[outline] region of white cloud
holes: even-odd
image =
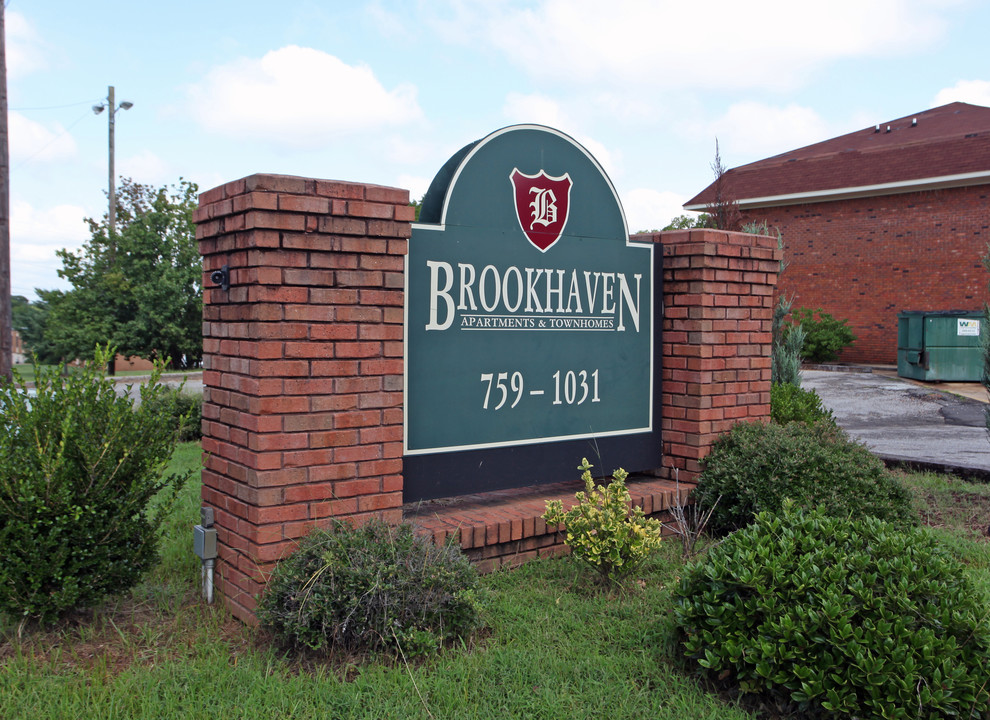
[[[187,179],[198,184],[199,193],[202,193],[231,181],[233,178],[226,176],[215,170],[200,170],[194,174],[190,173]]]
[[[45,44],[28,21],[21,13],[14,11],[5,12],[4,20],[6,36],[5,59],[9,79],[17,79],[39,69],[44,68],[47,64]]]
[[[414,86],[403,84],[390,91],[382,86],[370,68],[363,65],[351,66],[319,49],[288,46],[268,53],[259,59],[244,58],[210,69],[203,82],[188,89],[192,115],[208,130],[230,136],[266,141],[275,145],[312,148],[329,143],[343,133],[378,130],[382,128],[407,124],[422,118]]]
[[[960,80],[952,87],[943,89],[937,93],[933,105],[939,106],[955,102],[962,102],[984,106],[990,106],[990,82],[981,80]]]
[[[399,175],[396,187],[408,189],[410,193],[410,199],[414,201],[418,201],[422,199],[429,187],[433,178],[428,178],[420,176],[408,175]]]
[[[462,0],[453,0],[450,24],[460,23],[459,33],[467,43],[484,34],[487,42],[503,51],[509,60],[538,78],[578,85],[604,83],[629,87],[746,88],[752,87],[791,88],[805,83],[811,73],[823,65],[839,59],[915,52],[942,36],[946,23],[937,13],[940,3],[921,0],[834,0],[825,7],[791,0],[765,0],[755,5],[728,0],[702,0],[692,3],[669,0],[614,0],[606,4],[596,0],[547,0],[535,6],[513,7],[498,2],[472,6]]]
[[[396,163],[417,165],[432,160],[436,155],[436,149],[420,137],[408,138],[397,135],[384,138],[384,145],[387,149],[387,157]]]
[[[76,156],[77,147],[73,138],[62,126],[56,123],[47,126],[29,119],[17,112],[11,110],[8,114],[9,132],[9,142],[11,161],[16,164],[31,161],[53,162]]]
[[[537,94],[526,95],[518,93],[509,93],[503,106],[503,114],[510,123],[535,123],[565,130],[571,125],[571,121],[566,115],[557,101],[545,96]]]
[[[385,37],[399,39],[409,39],[414,31],[407,18],[396,12],[384,8],[379,0],[374,0],[365,9],[368,17],[380,33]]]
[[[72,205],[60,205],[42,210],[37,209],[27,202],[12,199],[10,224],[11,278],[12,294],[33,298],[35,288],[51,289],[67,287],[67,283],[56,275],[61,263],[55,255],[56,250],[66,248],[74,251],[79,249],[90,236],[84,220],[87,214],[84,208]]]
[[[587,150],[602,166],[609,175],[613,174],[620,159],[602,143],[582,133],[570,113],[566,111],[558,101],[540,94],[529,94],[509,93],[506,98],[502,113],[510,123],[533,123],[551,127],[571,136]]]
[[[45,210],[37,210],[27,202],[14,199],[11,203],[11,247],[18,246],[19,257],[27,259],[37,259],[45,254],[44,248],[56,249],[66,247],[79,248],[90,236],[85,220],[87,213],[83,207],[72,205],[58,205]]]
[[[791,104],[783,107],[772,106],[757,102],[742,102],[732,105],[724,116],[707,125],[706,133],[713,141],[717,136],[723,160],[729,156],[749,162],[829,139],[830,135],[827,123],[812,109]]]
[[[148,185],[159,186],[168,183],[175,182],[176,174],[169,163],[150,150],[144,150],[139,153],[122,158],[117,161],[117,174],[132,179],[137,182]]]
[[[652,189],[640,188],[627,192],[622,199],[630,233],[646,230],[661,229],[678,215],[687,214],[681,205],[689,198],[680,194],[667,191],[657,191]]]
[[[620,155],[609,150],[606,145],[594,139],[587,136],[580,135],[575,138],[598,162],[607,175],[613,178],[618,177],[622,174],[621,159]]]
[[[448,0],[444,1],[430,0],[426,2],[421,0],[417,5],[417,11],[422,14],[422,22],[431,28],[435,34],[448,43],[469,46],[477,44],[484,37],[486,24],[490,21],[491,13],[497,10],[489,0]]]

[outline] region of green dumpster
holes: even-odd
[[[982,311],[903,311],[898,314],[898,376],[907,378],[926,381],[959,382],[981,382],[983,371],[983,356],[981,340]]]

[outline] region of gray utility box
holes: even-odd
[[[213,559],[217,557],[217,532],[215,528],[199,525],[195,525],[193,529],[194,533],[194,551],[197,556],[204,560]]]
[[[922,381],[963,382],[978,382],[982,380],[983,370],[983,355],[981,339],[982,324],[984,315],[982,311],[903,311],[898,314],[898,376]]]

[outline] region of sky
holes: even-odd
[[[572,136],[596,157],[618,190],[630,231],[661,228],[711,181],[717,141],[723,166],[734,167],[954,101],[990,106],[990,3],[971,0],[831,0],[825,3],[766,0],[695,0],[686,3],[663,0],[336,0],[115,2],[100,0],[7,0],[5,12],[10,176],[12,293],[35,300],[34,289],[67,289],[56,249],[78,250],[89,237],[85,218],[102,218],[107,211],[109,113],[93,114],[114,85],[116,101],[134,104],[115,113],[115,175],[157,187],[192,180],[202,191],[254,173],[273,173],[402,187],[418,200],[446,160],[463,146],[509,124],[545,124]]]

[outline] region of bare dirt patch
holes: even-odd
[[[209,623],[234,654],[252,643],[244,625],[218,607],[206,607],[195,592],[190,591],[166,609],[151,601],[129,597],[110,601],[97,609],[75,612],[53,627],[41,627],[33,623],[0,629],[0,666],[19,658],[29,659],[33,663],[49,666],[58,671],[78,669],[87,671],[97,669],[112,677],[135,665],[149,667],[192,655],[196,628]],[[203,618],[203,614],[214,616],[207,620]]]
[[[990,495],[955,491],[929,492],[922,498],[927,507],[921,513],[921,519],[924,524],[935,528],[964,529],[977,539],[990,542]]]

